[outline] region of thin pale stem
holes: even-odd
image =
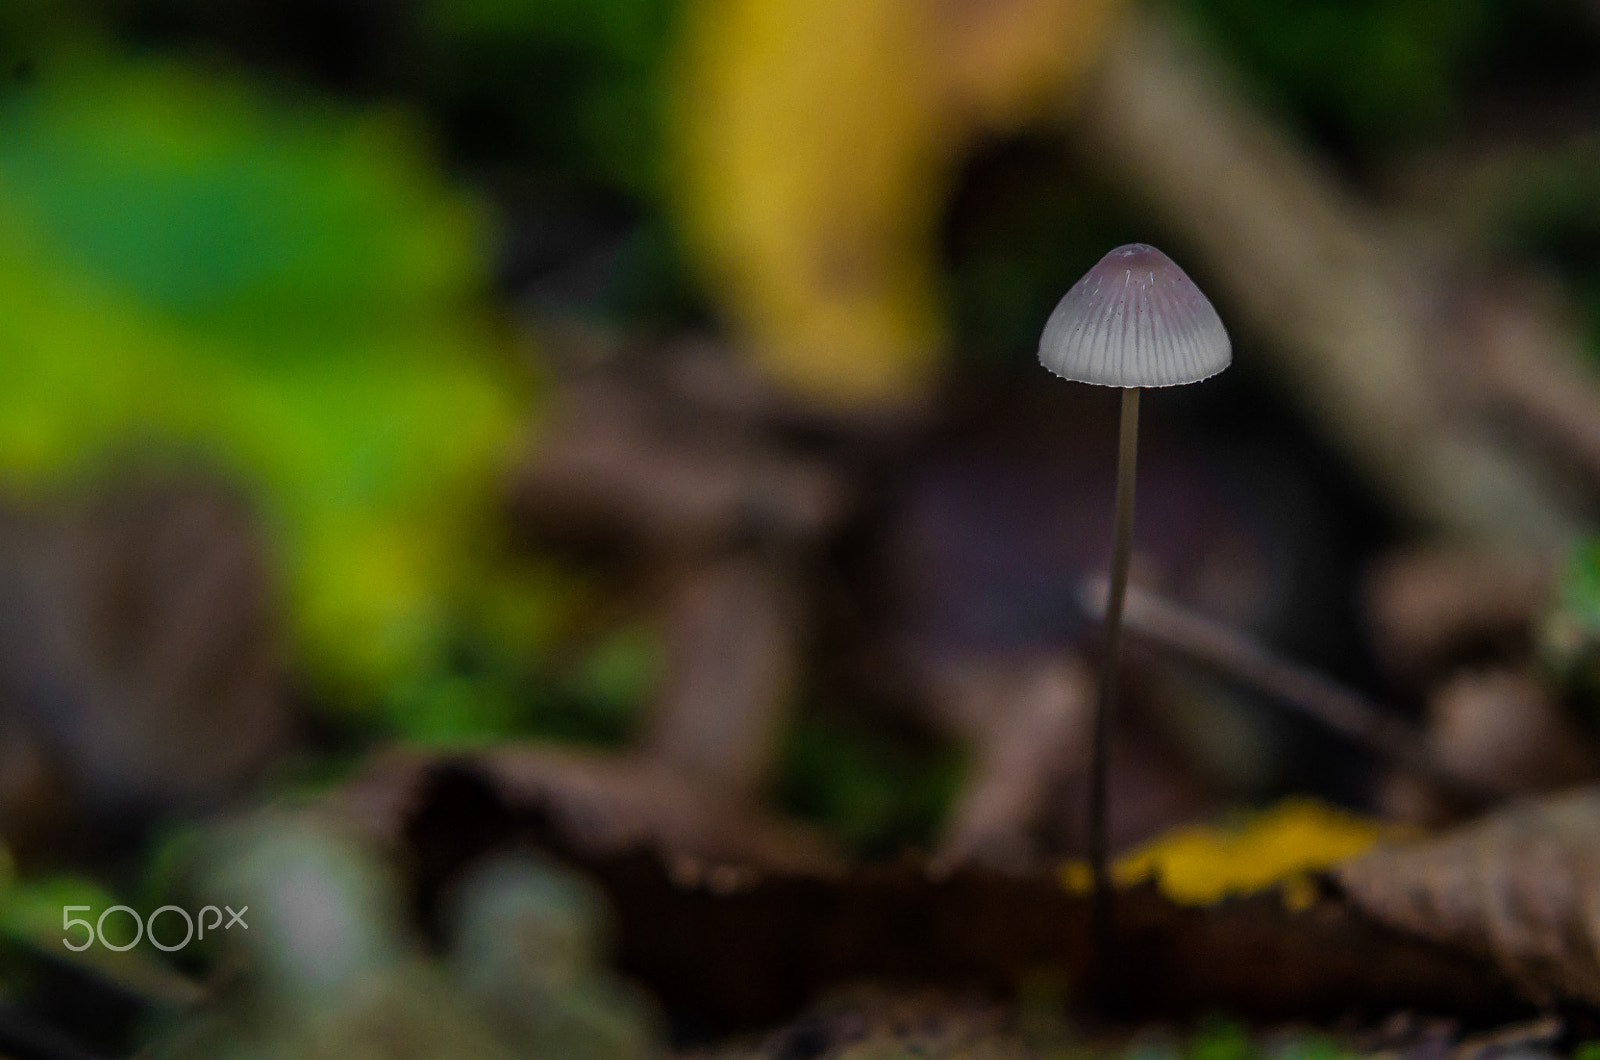
[[[1093,884],[1093,922],[1095,957],[1104,987],[1109,974],[1112,942],[1112,891],[1109,867],[1108,806],[1107,792],[1110,731],[1116,702],[1118,662],[1133,532],[1140,388],[1124,388],[1122,399],[1115,510],[1115,524],[1109,595],[1105,616],[1105,655],[1101,677],[1100,693],[1094,720],[1090,786],[1090,856]]]

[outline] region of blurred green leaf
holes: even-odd
[[[841,718],[810,709],[797,715],[783,753],[778,784],[778,796],[785,810],[824,826],[860,855],[871,857],[892,857],[909,845],[929,846],[935,838],[964,775],[965,760],[959,748],[910,734],[879,730],[866,723]]]
[[[83,62],[0,98],[0,475],[14,486],[39,490],[100,470],[109,455],[135,451],[214,465],[252,488],[289,571],[289,603],[304,660],[323,688],[367,704],[438,656],[450,600],[484,577],[486,503],[526,398],[484,297],[484,221],[474,204],[444,184],[415,132],[400,117],[270,96],[243,83],[173,63]]]
[[[470,621],[457,626],[463,637],[448,654],[449,664],[397,689],[385,702],[388,728],[408,740],[431,745],[460,747],[520,735],[607,746],[619,746],[632,736],[648,696],[657,683],[662,654],[658,630],[648,626],[624,624],[587,645],[569,646],[559,654],[571,656],[570,661],[501,653],[495,649],[515,643],[543,643],[538,637],[524,640],[503,636]]]

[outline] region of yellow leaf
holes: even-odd
[[[1365,852],[1379,839],[1397,836],[1398,827],[1304,798],[1290,798],[1234,827],[1188,826],[1171,830],[1117,860],[1111,873],[1117,886],[1130,886],[1153,879],[1170,900],[1184,905],[1210,905],[1226,897],[1280,887],[1290,908],[1305,907],[1312,895],[1304,874],[1325,869]],[[1089,867],[1081,861],[1062,865],[1059,880],[1066,889],[1085,893],[1091,885]]]
[[[930,383],[946,333],[936,282],[938,220],[957,162],[976,133],[1026,122],[1096,56],[1119,0],[1025,0],[959,5],[923,0],[692,0],[679,61],[672,135],[677,213],[688,247],[736,328],[771,375],[803,392],[839,405],[902,397]]]

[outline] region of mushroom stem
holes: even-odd
[[[1112,920],[1112,893],[1109,866],[1108,808],[1107,794],[1110,729],[1116,701],[1118,659],[1132,543],[1137,453],[1140,387],[1122,388],[1121,424],[1118,455],[1114,536],[1109,593],[1104,620],[1106,652],[1101,675],[1100,693],[1094,719],[1089,802],[1089,847],[1093,884],[1093,921],[1095,961],[1105,971],[1111,950]]]

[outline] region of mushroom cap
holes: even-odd
[[[1111,250],[1066,293],[1048,319],[1040,341],[1040,361],[1047,369],[1068,380],[1119,387],[1161,387],[1192,383],[1219,373],[1231,363],[1231,343],[1222,322],[1207,298],[1176,263],[1155,247],[1135,243]]]

